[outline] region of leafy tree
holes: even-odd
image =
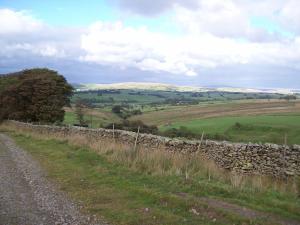
[[[120,105],[116,105],[112,107],[112,112],[116,114],[120,114],[122,110],[122,107]]]
[[[283,97],[282,98],[288,101],[292,100],[296,100],[297,98],[297,96],[293,95],[287,95]]]
[[[113,123],[111,123],[103,127],[109,129],[110,129],[114,126],[115,129],[118,129],[132,131],[136,132],[138,129],[139,127],[141,133],[147,133],[156,134],[158,133],[158,129],[157,126],[153,125],[147,125],[143,123],[143,122],[139,120],[135,121],[124,120],[120,123],[111,124]]]
[[[75,106],[75,110],[76,118],[78,121],[80,126],[82,126],[86,124],[86,121],[84,119],[84,111],[85,105],[83,100],[79,98],[76,101]]]
[[[73,90],[72,86],[68,84],[64,77],[53,70],[36,68],[38,69],[31,69],[18,72],[17,75],[13,75],[14,82],[6,82],[7,84],[0,92],[0,106],[1,110],[0,115],[0,119],[13,119],[22,121],[41,122],[51,123],[56,122],[62,122],[64,118],[64,112],[63,107],[70,104],[70,98]],[[9,75],[5,77],[8,79]]]

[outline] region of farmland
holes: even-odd
[[[142,108],[150,106],[155,107],[167,105],[196,105],[200,103],[210,102],[217,101],[225,102],[236,100],[266,99],[279,99],[285,96],[283,94],[265,93],[253,93],[231,92],[214,91],[202,92],[189,92],[152,90],[96,90],[92,91],[84,91],[76,92],[72,99],[73,104],[77,98],[81,98],[91,106],[94,107],[107,107],[118,104],[126,104],[132,107],[140,107]]]
[[[85,118],[89,125],[95,128],[104,127],[108,124],[113,123],[119,123],[124,119],[114,113],[112,113],[112,107],[119,104],[129,116],[124,118],[131,121],[141,121],[146,124],[158,126],[160,135],[169,136],[170,131],[177,129],[183,129],[189,133],[189,135],[182,134],[177,132],[175,136],[185,136],[189,138],[200,138],[203,132],[206,138],[239,142],[268,142],[282,144],[299,144],[300,140],[299,136],[300,130],[300,101],[296,100],[288,101],[283,99],[284,95],[280,94],[252,93],[232,93],[214,92],[208,93],[144,90],[102,90],[98,91],[79,92],[75,94],[72,100],[73,104],[77,98],[83,99],[89,105],[85,111]],[[75,107],[66,109],[65,124],[76,124]],[[130,115],[131,110],[140,110],[140,115]]]
[[[199,119],[195,119],[185,122],[176,122],[169,125],[160,127],[162,131],[174,128],[180,129],[180,127],[185,127],[192,132],[200,136],[202,132],[212,139],[227,140],[238,142],[268,142],[280,144],[291,144],[300,143],[300,139],[299,135],[300,131],[300,113],[298,114],[279,114],[269,115],[247,116],[235,116],[211,118]]]
[[[88,124],[94,128],[98,128],[106,124],[113,122],[115,123],[120,121],[120,118],[116,115],[108,111],[103,110],[99,109],[90,109],[88,108],[84,110],[84,115],[85,119],[88,123]],[[69,108],[65,108],[65,116],[64,123],[67,124],[74,124],[78,123],[76,117],[74,105],[72,108],[68,107]]]
[[[192,119],[203,118],[209,118],[229,116],[248,115],[256,115],[278,113],[295,113],[299,112],[300,108],[300,102],[289,102],[281,100],[268,101],[262,100],[242,100],[244,101],[216,102],[210,102],[210,104],[189,106],[182,106],[167,108],[157,111],[149,113],[144,113],[143,115],[134,117],[133,119],[143,120],[147,123],[159,125],[163,125],[167,123],[182,121],[188,121]]]

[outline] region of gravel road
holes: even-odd
[[[70,224],[74,225],[89,224],[100,224],[100,222],[95,221],[93,217],[83,215],[78,211],[78,207],[60,191],[58,190],[56,186],[47,180],[43,171],[37,162],[27,153],[16,145],[11,138],[3,134],[0,134],[0,225],[65,225]]]

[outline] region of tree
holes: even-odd
[[[13,119],[21,121],[42,122],[49,123],[58,122],[62,122],[64,118],[64,112],[63,107],[70,104],[70,98],[73,90],[72,86],[67,83],[66,79],[55,71],[47,69],[42,69],[38,68],[36,69],[31,69],[22,71],[12,76],[15,80],[4,87],[0,92],[0,107],[1,109],[0,118],[5,119]]]
[[[297,98],[297,96],[293,95],[287,95],[283,97],[282,98],[288,101],[292,100],[296,100]]]
[[[78,98],[76,101],[75,106],[75,110],[76,118],[78,121],[80,126],[86,125],[86,121],[84,119],[84,111],[85,105],[82,99]]]
[[[112,107],[112,112],[116,114],[120,114],[122,109],[123,108],[119,105],[116,105]]]

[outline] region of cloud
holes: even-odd
[[[151,0],[153,1],[145,0],[115,0],[118,6],[129,11],[133,13],[135,13],[148,16],[152,16],[157,15],[165,11],[170,9],[175,5],[182,5],[182,6],[190,8],[197,7],[198,3],[196,0]]]
[[[252,41],[267,41],[279,38],[282,34],[281,32],[271,33],[266,29],[255,27],[251,22],[251,18],[256,17],[265,18],[269,20],[277,26],[281,27],[283,31],[300,34],[300,1],[296,0],[263,0],[259,1],[247,0],[164,0],[119,0],[117,2],[120,8],[135,14],[154,17],[164,12],[168,12],[175,17],[175,22],[186,32],[204,32],[223,37],[246,38]]]
[[[224,37],[228,36],[235,37],[240,37],[245,36],[249,29],[249,24],[247,16],[243,13],[239,7],[230,0],[212,0],[208,1],[199,1],[199,7],[195,9],[190,9],[178,4],[174,8],[176,21],[184,28],[186,32],[193,33],[210,33],[214,35]]]
[[[300,32],[300,1],[296,0],[289,0],[283,7],[283,8],[278,10],[277,13],[277,19],[282,25],[283,26],[288,28],[289,30],[299,34]]]
[[[136,67],[142,70],[163,71],[177,74],[196,75],[196,73],[183,56],[181,58],[182,48],[174,48],[177,44],[178,41],[167,35],[151,32],[145,28],[137,28],[125,27],[121,22],[113,23],[107,23],[97,22],[90,27],[88,32],[82,36],[82,43],[81,47],[86,51],[86,55],[80,58],[85,61],[93,62],[105,65],[109,64],[121,67]]]
[[[31,16],[28,12],[22,11],[16,11],[8,9],[0,9],[0,33],[1,37],[0,42],[0,56],[6,58],[23,55],[29,57],[32,55],[37,55],[43,57],[54,57],[58,58],[67,57],[79,57],[77,55],[80,51],[80,35],[83,30],[77,29],[51,27],[39,20]]]
[[[292,0],[287,1],[271,0],[254,1],[242,0],[212,0],[208,1],[202,0],[197,0],[199,6],[191,9],[179,4],[173,6],[174,16],[177,23],[185,32],[202,33],[209,33],[220,37],[243,38],[255,42],[261,42],[272,41],[278,39],[283,39],[287,38],[287,33],[290,36],[296,35],[299,30],[300,32],[300,13],[297,7],[300,7],[300,2]],[[253,18],[258,18],[263,21],[268,21],[268,24],[252,24]]]
[[[17,12],[12,10],[6,9],[0,9],[0,33],[1,35],[11,33],[13,34],[24,33],[34,32],[42,28],[42,23],[36,19],[32,17],[29,13],[25,11],[21,11]]]
[[[98,63],[104,65],[113,65],[121,67],[136,67],[142,70],[153,71],[163,71],[178,74],[184,74],[190,76],[196,76],[198,68],[213,68],[226,65],[251,64],[271,64],[295,67],[300,56],[299,42],[299,38],[292,41],[259,43],[245,42],[229,38],[222,38],[211,34],[199,33],[193,33],[178,37],[152,32],[144,28],[137,28],[127,27],[120,23],[107,23],[97,22],[90,27],[87,33],[82,36],[82,43],[81,47],[85,50],[85,55],[80,58],[84,61]]]
[[[266,34],[247,27],[247,16],[240,12],[240,6],[229,1],[223,1],[213,0],[208,3],[198,4],[196,9],[192,9],[177,2],[171,4],[178,4],[173,8],[179,17],[175,19],[186,26],[186,32],[181,35],[175,35],[152,31],[144,27],[132,27],[119,22],[96,22],[85,28],[52,27],[24,12],[20,12],[7,9],[0,9],[0,63],[1,67],[9,65],[18,68],[26,64],[46,66],[57,61],[58,68],[78,75],[78,65],[93,72],[94,77],[99,67],[99,73],[110,70],[110,77],[114,72],[120,74],[126,74],[126,71],[134,71],[137,80],[149,80],[158,82],[161,80],[151,80],[151,77],[163,80],[172,76],[178,80],[203,79],[222,80],[222,68],[228,68],[226,78],[232,72],[232,79],[237,81],[253,79],[257,76],[264,76],[265,71],[259,69],[263,68],[281,67],[280,77],[286,69],[288,74],[297,74],[293,71],[300,71],[300,36],[293,38],[271,38],[266,41],[256,41],[260,34],[264,39]],[[253,68],[253,75],[242,72],[238,74],[234,68]],[[256,39],[243,39],[235,38],[241,35],[250,35],[252,31]],[[236,19],[236,30],[229,27]],[[252,8],[250,3],[244,7],[251,12]],[[197,23],[202,18],[205,22]],[[223,21],[217,15],[222,15]],[[104,80],[105,74],[100,76]],[[131,75],[131,81],[135,81]],[[215,23],[220,25],[214,27]]]

